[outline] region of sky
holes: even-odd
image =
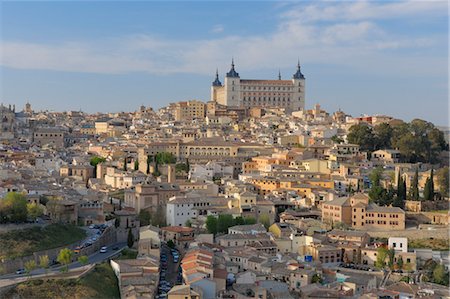
[[[295,1],[291,2],[271,1],[72,1],[2,1],[0,9],[0,102],[16,105],[19,111],[28,101],[35,110],[82,110],[88,112],[100,112],[135,111],[141,105],[159,108],[173,102],[194,99],[209,101],[211,83],[218,68],[221,82],[233,59],[242,79],[276,79],[280,70],[283,79],[291,78],[299,59],[306,79],[306,109],[318,103],[330,113],[340,109],[354,116],[365,114],[386,114],[409,121],[415,118],[425,119],[439,125],[448,125],[448,1]]]

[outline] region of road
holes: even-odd
[[[122,250],[127,247],[127,243],[118,243],[108,246],[109,250],[105,253],[96,252],[88,257],[88,263],[93,264],[102,262],[118,254]],[[24,278],[28,276],[28,274],[8,274],[0,276],[0,287],[8,280],[24,277]],[[61,272],[62,267],[64,266],[59,265],[48,268],[47,270],[47,274],[52,274]],[[38,268],[31,272],[31,276],[45,274],[46,270],[42,268]],[[75,269],[83,266],[78,262],[74,262],[68,265],[69,270]],[[116,248],[114,247],[118,247],[118,249],[113,251],[111,248]]]

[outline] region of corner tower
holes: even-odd
[[[303,110],[305,109],[305,76],[302,74],[301,69],[300,62],[298,61],[296,74],[294,72],[292,79],[294,91],[292,99],[292,108],[294,111]]]
[[[230,106],[240,106],[240,78],[238,73],[236,72],[234,63],[234,59],[232,59],[231,67],[230,71],[226,74],[225,81],[225,92],[224,96],[225,100],[225,105]]]

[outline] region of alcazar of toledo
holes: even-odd
[[[211,101],[227,106],[240,107],[276,107],[285,108],[287,112],[303,110],[305,106],[305,78],[300,69],[300,62],[297,66],[297,70],[293,75],[291,80],[282,80],[280,73],[277,80],[267,80],[241,79],[235,69],[234,62],[232,62],[230,71],[226,74],[224,84],[221,83],[217,71],[215,80],[212,84],[211,91]]]

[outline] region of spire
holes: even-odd
[[[222,84],[219,79],[218,70],[216,67],[216,72],[215,81],[212,82],[212,86],[222,86]]]
[[[281,80],[281,74],[280,69],[278,75],[278,80]]]
[[[235,71],[234,58],[232,58],[231,68],[229,72],[226,74],[226,78],[227,77],[239,78],[239,74]]]
[[[305,79],[304,75],[301,73],[301,69],[299,60],[298,59],[297,69],[296,73],[293,75],[293,79]]]

